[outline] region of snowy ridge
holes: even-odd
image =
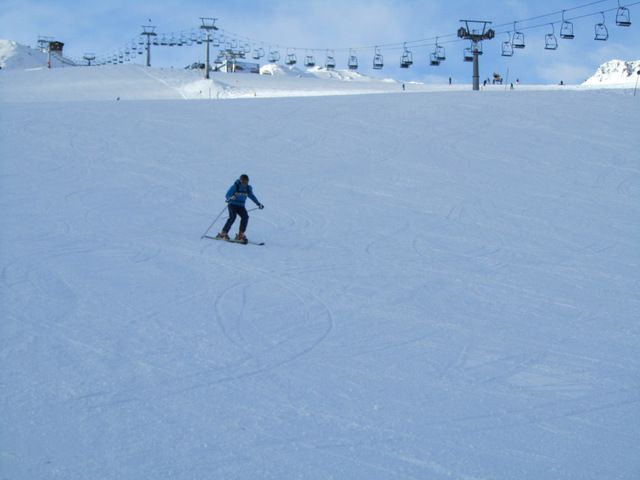
[[[633,86],[637,80],[640,69],[640,60],[632,61],[612,60],[601,65],[593,76],[586,80],[582,85],[589,86]]]

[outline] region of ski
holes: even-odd
[[[243,241],[239,241],[231,239],[224,239],[208,235],[203,235],[202,238],[204,238],[221,241],[225,241],[229,243],[233,243],[245,245],[249,244],[253,245],[262,246],[266,244],[263,242],[257,242],[251,241],[249,240],[245,242]]]

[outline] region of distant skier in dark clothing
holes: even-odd
[[[229,240],[228,233],[234,223],[237,216],[239,215],[241,219],[239,231],[235,238],[235,241],[247,243],[245,234],[249,218],[245,205],[247,197],[251,199],[260,209],[265,208],[254,195],[251,185],[249,185],[249,177],[244,173],[229,189],[226,194],[226,200],[228,204],[229,217],[222,230],[217,236],[217,238]]]

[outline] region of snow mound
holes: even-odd
[[[601,65],[593,76],[586,80],[583,85],[591,86],[595,85],[599,86],[608,85],[632,85],[636,82],[638,73],[640,70],[640,60],[632,61],[624,61],[615,59]]]
[[[283,76],[308,77],[309,75],[305,72],[299,68],[294,66],[284,66],[272,63],[268,63],[260,67],[260,75]]]
[[[326,79],[353,82],[374,82],[397,83],[394,79],[376,79],[352,70],[329,69],[320,66],[316,66],[303,69],[293,66],[286,66],[270,63],[260,67],[260,75],[301,77]]]

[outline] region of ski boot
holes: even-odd
[[[229,241],[230,239],[227,233],[227,232],[222,231],[216,235],[216,239],[225,240]]]
[[[248,241],[247,237],[245,236],[243,232],[237,232],[239,233],[235,236],[235,240],[236,242],[246,244]]]

